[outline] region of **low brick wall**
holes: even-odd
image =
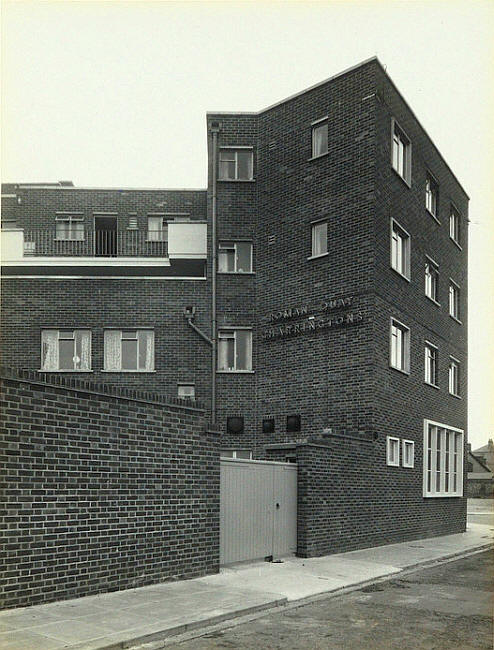
[[[219,448],[217,436],[205,432],[204,411],[156,395],[62,379],[59,386],[45,383],[34,373],[3,373],[1,400],[1,447],[3,482],[4,517],[0,540],[2,583],[0,601],[1,607],[15,607],[140,586],[171,579],[190,578],[219,571]]]
[[[466,497],[424,498],[422,494],[422,459],[417,460],[415,468],[404,474],[399,467],[388,468],[383,464],[385,441],[382,436],[377,441],[340,437],[323,442],[297,443],[289,453],[295,454],[298,468],[298,529],[297,554],[302,557],[311,557],[454,533],[463,532],[466,526]],[[270,449],[267,454],[270,460],[284,460],[286,449]]]

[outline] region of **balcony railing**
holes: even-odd
[[[112,230],[76,231],[61,235],[59,231],[41,230],[24,230],[24,256],[60,256],[111,257],[166,257],[168,252],[168,243],[165,238],[167,231],[142,231],[134,230],[120,231]]]

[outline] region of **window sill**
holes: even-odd
[[[428,208],[426,208],[426,212],[440,225],[441,225],[441,222],[436,215],[431,212]]]
[[[455,493],[456,494],[440,493],[435,493],[433,494],[423,494],[424,498],[459,498],[463,496],[463,494]]]
[[[389,467],[400,467],[400,466],[399,462],[395,463],[388,462],[385,464]]]
[[[54,238],[53,242],[84,242],[87,240],[83,239],[66,239]]]
[[[397,371],[407,376],[411,375],[409,370],[405,370],[391,365],[388,367],[393,370]]]
[[[91,373],[95,372],[92,369],[88,370],[65,369],[47,370],[43,370],[41,369],[36,372],[41,373],[74,373],[78,374]]]
[[[147,374],[151,374],[156,372],[156,370],[127,370],[123,369],[119,370],[107,370],[103,369],[99,372],[106,373],[114,373],[112,374],[120,373],[128,373]]]
[[[462,397],[461,396],[453,393],[449,392],[449,395],[457,399],[460,399],[461,401]]]
[[[255,374],[255,370],[217,370],[216,372],[220,374]]]
[[[224,275],[245,276],[252,276],[256,274],[256,273],[252,271],[248,272],[232,271],[218,271],[218,275]]]
[[[327,253],[323,253],[316,255],[314,255],[307,257],[307,260],[312,260],[317,259],[328,256],[329,254],[329,252],[325,252]]]
[[[326,152],[318,155],[310,157],[307,161],[310,162],[326,157],[329,155],[329,151]]]
[[[450,240],[455,244],[460,251],[463,251],[463,249],[462,247],[455,239],[450,236]]]
[[[425,295],[426,298],[437,306],[439,307],[441,306],[439,302],[438,302],[433,298],[426,294]]]
[[[402,467],[405,468],[414,468],[414,465],[412,464],[402,464]]]
[[[410,182],[404,177],[393,167],[391,167],[395,175],[402,180],[403,183],[410,189],[411,189],[411,182]]]
[[[450,318],[452,319],[459,324],[462,325],[462,321],[458,319],[458,318],[451,314],[449,314]]]
[[[240,183],[253,183],[257,180],[253,178],[254,179],[217,179],[217,182],[221,182],[223,183],[227,182]]]
[[[425,380],[424,379],[424,384],[433,388],[440,390],[440,387],[436,384],[431,383]]]
[[[405,280],[410,283],[411,282],[410,277],[408,277],[395,268],[391,266],[391,269],[398,275]]]

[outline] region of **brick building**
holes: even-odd
[[[465,530],[466,505],[463,497],[467,406],[467,194],[377,59],[373,58],[257,113],[208,113],[208,188],[200,190],[79,189],[68,182],[41,185],[15,184],[3,186],[4,263],[2,360],[7,366],[38,371],[43,378],[73,374],[95,381],[199,399],[207,405],[212,428],[220,432],[223,455],[299,464],[298,553],[313,555]]]

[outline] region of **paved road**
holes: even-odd
[[[494,526],[494,499],[468,499],[467,504],[467,521],[470,523],[479,523]]]
[[[292,650],[364,649],[369,650],[395,649],[406,650],[447,650],[492,649],[492,609],[494,585],[494,559],[490,551],[433,568],[420,570],[400,578],[370,586],[340,597],[327,599],[279,613],[268,615],[239,626],[212,633],[179,644],[175,643],[166,646],[178,650],[201,650],[221,648]]]

